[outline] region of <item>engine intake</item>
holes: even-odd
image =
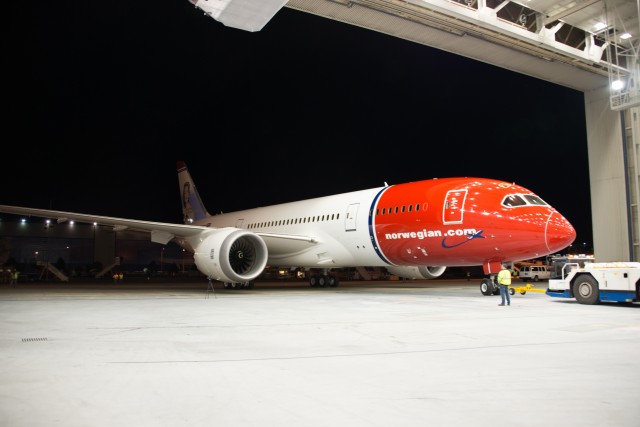
[[[194,261],[198,270],[212,279],[225,282],[240,283],[252,281],[261,274],[266,266],[268,255],[268,249],[262,238],[254,233],[244,230],[230,227],[212,230],[195,246]]]

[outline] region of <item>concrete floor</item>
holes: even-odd
[[[206,283],[22,284],[15,289],[3,284],[0,290],[0,425],[13,427],[62,426],[214,426],[218,427],[255,426],[381,426],[488,426],[597,426],[640,426],[640,306],[609,304],[588,306],[532,292],[512,296],[512,307],[498,307],[499,297],[481,295],[478,281],[346,282],[335,288],[314,289],[303,283],[258,283],[254,290],[224,290],[217,283],[215,293],[206,294]]]

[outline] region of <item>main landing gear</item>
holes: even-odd
[[[499,287],[494,281],[494,276],[490,276],[490,278],[486,278],[481,281],[480,288],[482,294],[486,296],[495,295],[499,295],[500,291]]]
[[[329,273],[328,268],[319,274],[312,273],[309,277],[309,282],[311,287],[337,287],[339,284],[339,279],[334,275]]]

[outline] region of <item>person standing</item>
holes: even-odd
[[[505,300],[506,298],[507,305],[510,306],[510,302],[509,287],[511,284],[511,273],[504,262],[501,266],[501,271],[498,273],[497,278],[498,284],[500,288],[501,302],[498,306],[505,306]]]
[[[18,286],[17,285],[19,274],[20,274],[18,270],[16,269],[14,269],[11,274],[11,285],[14,287]]]

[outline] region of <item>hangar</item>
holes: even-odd
[[[215,298],[205,299],[200,286],[147,289],[100,287],[85,288],[36,286],[2,290],[2,387],[5,397],[0,411],[7,425],[26,426],[53,424],[107,426],[132,423],[139,426],[260,425],[295,424],[301,426],[337,425],[366,426],[396,424],[411,426],[613,425],[634,426],[637,422],[639,332],[637,307],[586,307],[564,301],[549,301],[541,294],[517,295],[510,313],[476,292],[476,284],[457,283],[452,286],[401,284],[297,291],[293,289],[244,294],[242,299],[224,290]],[[633,207],[630,199],[618,200],[624,185],[622,136],[635,105],[612,111],[606,88],[609,77],[555,60],[546,66],[571,69],[565,81],[602,80],[604,85],[582,90],[600,126],[609,126],[603,136],[591,127],[589,134],[590,158],[605,156],[612,159],[592,180],[594,202]],[[306,2],[319,8],[354,9],[367,15],[373,25],[409,32],[431,28],[372,8],[377,2],[322,1]],[[633,225],[633,218],[623,211],[625,222],[612,221],[612,230],[594,230],[598,251],[618,260],[626,223]],[[511,48],[495,46],[496,58],[506,59]],[[594,206],[594,222],[598,228],[605,213]],[[407,6],[408,2],[378,1],[384,6]],[[538,60],[523,52],[517,56],[536,65]],[[433,29],[434,37],[446,38],[442,29]],[[460,7],[452,2],[438,2],[442,6]],[[103,235],[111,243],[115,232]],[[455,2],[473,9],[473,3]]]
[[[638,133],[637,115],[638,95],[637,74],[638,18],[637,7],[627,1],[608,1],[554,2],[534,0],[527,3],[490,0],[477,2],[464,0],[421,2],[379,1],[261,1],[241,0],[213,2],[190,0],[197,8],[225,25],[248,31],[260,31],[283,6],[289,8],[372,30],[474,59],[580,91],[584,94],[590,173],[594,247],[600,261],[638,260],[639,229],[638,225]],[[119,232],[94,233],[91,228],[86,234],[94,237],[93,254],[106,266],[120,250],[113,242],[122,238]],[[33,232],[46,236],[58,231],[46,229]],[[620,89],[610,90],[611,84],[625,82]],[[79,251],[74,260],[93,251]],[[571,171],[571,163],[561,165],[565,171]],[[101,245],[95,245],[95,238],[101,241]]]
[[[600,261],[640,261],[640,232],[638,208],[640,197],[640,127],[638,113],[640,102],[640,30],[638,18],[638,2],[623,0],[531,0],[525,1],[473,0],[227,0],[212,2],[205,0],[188,0],[206,14],[227,26],[249,31],[260,31],[282,7],[286,7],[372,30],[460,55],[544,80],[583,92],[586,118],[594,249]]]

